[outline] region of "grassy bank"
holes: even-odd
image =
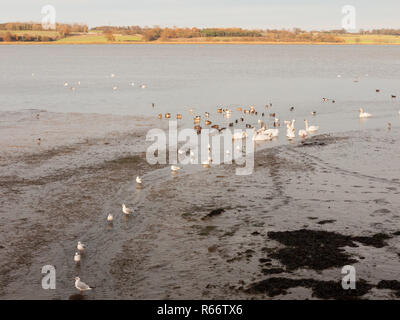
[[[265,39],[256,37],[252,38],[232,37],[213,37],[191,38],[177,38],[165,40],[159,39],[155,41],[145,41],[142,35],[135,35],[113,34],[113,40],[110,42],[102,32],[91,32],[87,33],[73,33],[63,38],[53,41],[22,41],[0,42],[0,44],[130,44],[134,43],[147,44],[293,44],[336,45],[346,44],[379,45],[396,45],[400,44],[400,36],[388,35],[378,35],[370,34],[366,35],[352,34],[340,34],[334,35],[342,41],[340,42],[297,41],[266,41]],[[26,35],[55,37],[58,33],[54,31],[10,31],[11,34],[21,36]],[[6,31],[0,31],[0,35],[6,33]]]

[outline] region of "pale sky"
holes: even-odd
[[[392,0],[369,1],[365,0],[195,0],[53,0],[0,0],[0,22],[19,21],[35,21],[40,22],[42,18],[41,7],[49,4],[54,6],[56,10],[56,21],[70,23],[75,22],[86,23],[91,27],[102,25],[132,25],[149,26],[158,25],[164,27],[168,26],[189,27],[235,27],[269,29],[274,28],[292,28],[297,27],[308,30],[331,29],[340,29],[343,16],[341,9],[345,5],[353,5],[356,9],[356,27],[365,29],[382,28],[400,28],[400,0]]]

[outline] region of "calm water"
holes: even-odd
[[[302,118],[311,118],[310,111],[317,111],[317,116],[310,121],[319,124],[323,132],[347,131],[362,128],[380,128],[398,113],[400,99],[391,99],[390,94],[400,94],[396,77],[400,72],[399,46],[315,46],[293,45],[289,46],[263,45],[128,45],[121,46],[103,45],[77,46],[1,46],[0,51],[0,110],[43,109],[49,111],[141,115],[153,116],[158,113],[170,112],[174,114],[180,112],[187,116],[188,125],[192,123],[187,110],[192,107],[199,115],[206,111],[215,112],[218,105],[229,107],[254,105],[261,111],[266,103],[273,103],[273,110],[281,120],[297,118],[297,128],[303,128]],[[355,122],[359,106],[374,115],[374,121]],[[322,103],[322,97],[334,98],[336,103]],[[288,112],[290,105],[295,107],[295,113]],[[156,103],[156,109],[152,110],[151,103]],[[147,88],[141,89],[140,84],[145,84]],[[376,93],[374,89],[380,89],[381,93]],[[66,81],[70,86],[64,87]]]
[[[241,289],[254,282],[265,279],[263,259],[281,245],[269,238],[268,232],[307,229],[332,231],[354,236],[371,236],[380,232],[393,235],[400,222],[398,213],[400,188],[398,143],[400,132],[399,46],[374,46],[170,45],[64,46],[0,46],[0,243],[10,244],[0,247],[0,299],[77,299],[73,278],[77,275],[96,289],[84,295],[88,299],[250,299],[266,299],[265,295],[250,295]],[[151,165],[146,161],[144,135],[148,128],[168,124],[155,118],[158,113],[182,113],[186,126],[193,126],[190,107],[197,115],[209,110],[212,122],[220,125],[243,116],[234,107],[256,105],[259,116],[245,116],[245,122],[255,124],[263,112],[276,112],[281,121],[296,118],[296,129],[304,128],[303,118],[320,127],[319,133],[336,132],[334,142],[327,138],[325,146],[302,146],[297,138],[294,144],[263,149],[256,153],[254,174],[242,176],[235,174],[235,166],[184,166],[178,174],[172,174],[169,165]],[[375,284],[382,280],[399,279],[398,238],[393,236],[383,248],[365,246],[346,248],[356,259],[357,276]],[[321,272],[310,269],[281,272],[277,276],[341,281],[340,268],[329,268]],[[40,285],[42,265],[55,265],[57,272],[57,290],[42,290]],[[88,245],[80,265],[73,262],[77,240]],[[217,105],[235,109],[230,121],[216,113]],[[310,292],[292,290],[286,298],[311,298]],[[362,106],[373,118],[360,122],[357,110]],[[124,217],[121,211],[122,202],[136,211],[129,217]],[[370,294],[369,298],[389,298],[389,294],[381,291]],[[284,265],[274,257],[270,264],[270,268],[280,268]],[[144,179],[143,187],[137,188],[135,179],[138,174]],[[210,211],[224,207],[224,212],[210,218]],[[114,224],[107,224],[106,218],[109,213],[114,214]],[[281,127],[280,141],[286,143],[285,130]],[[37,110],[19,111],[29,109],[47,110],[36,119]],[[272,110],[265,111],[264,105],[273,102]],[[336,99],[336,103],[322,101],[323,97]],[[264,119],[271,125],[273,119],[267,115]],[[43,138],[40,147],[36,142],[37,137]],[[263,143],[272,147],[280,142]],[[394,128],[386,130],[389,120]]]

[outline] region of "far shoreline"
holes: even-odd
[[[170,42],[166,41],[125,41],[103,42],[90,41],[86,42],[82,41],[70,42],[46,41],[40,42],[41,41],[34,42],[13,41],[9,42],[0,42],[0,45],[128,45],[126,44],[135,45],[163,45],[167,44],[178,45],[341,45],[339,46],[348,45],[378,45],[382,46],[393,45],[400,45],[400,43],[388,43],[374,42],[368,43],[344,42],[346,43],[338,42],[275,42],[253,41],[218,41],[196,42],[174,41]]]

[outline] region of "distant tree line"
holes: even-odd
[[[28,23],[14,22],[0,24],[0,31],[9,31],[7,32],[0,32],[0,41],[12,42],[13,41],[54,41],[67,36],[71,34],[76,32],[85,33],[89,30],[87,24],[80,24],[76,23],[72,24],[56,24],[56,30],[53,30],[58,34],[50,34],[29,33],[31,31],[52,31],[50,30],[44,29],[40,23],[36,23],[30,22]],[[23,33],[25,30],[27,33]]]
[[[255,41],[278,42],[330,42],[337,43],[345,41],[339,36],[348,33],[344,29],[325,31],[306,31],[296,28],[290,30],[280,29],[270,29],[264,30],[258,29],[252,30],[240,28],[187,28],[169,27],[163,28],[158,26],[150,27],[142,27],[134,25],[132,26],[100,26],[89,29],[92,31],[101,31],[109,42],[115,41],[115,34],[130,35],[141,35],[144,41],[166,41],[180,39],[189,41],[189,39],[208,39],[218,41]],[[0,24],[0,41],[54,41],[68,36],[74,33],[87,33],[89,30],[87,24],[56,24],[56,33],[29,33],[29,31],[48,31],[43,29],[41,23],[32,23],[11,22]],[[358,34],[393,35],[400,36],[400,29],[376,29],[372,30],[360,30]]]

